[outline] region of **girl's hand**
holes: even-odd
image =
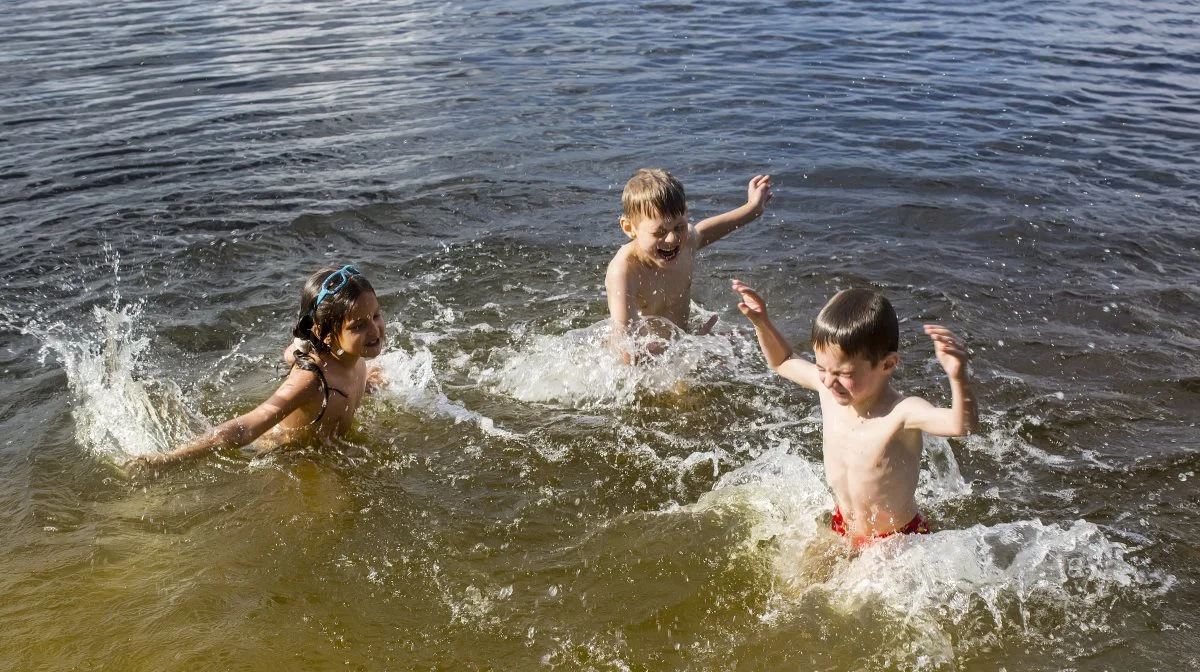
[[[310,352],[312,348],[311,344],[307,341],[298,338],[294,338],[293,342],[284,348],[283,357],[284,361],[289,367],[295,365],[296,361],[296,357],[295,352],[298,350],[305,353]]]
[[[382,369],[377,366],[368,366],[366,374],[366,393],[371,394],[380,389],[386,388],[389,384],[383,373]]]
[[[167,465],[173,461],[166,453],[153,453],[136,456],[125,462],[124,469],[129,476],[135,477],[154,472],[158,468]]]

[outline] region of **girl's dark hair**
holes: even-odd
[[[899,333],[897,316],[889,301],[882,294],[866,289],[857,288],[841,291],[828,301],[814,322],[812,329],[812,343],[814,348],[825,348],[831,345],[837,345],[847,357],[863,356],[875,365],[890,353],[898,351]]]
[[[349,273],[344,268],[326,267],[310,276],[303,288],[298,316],[293,331],[294,336],[310,343],[316,352],[326,352],[330,348],[323,342],[322,337],[336,333],[340,330],[348,312],[363,294],[374,291],[373,287],[362,273]],[[340,272],[344,275],[345,284],[335,292],[327,293],[324,299],[314,308],[314,304],[326,281],[333,275]],[[335,286],[340,280],[335,278],[330,285]],[[314,334],[312,328],[315,324],[318,334]]]

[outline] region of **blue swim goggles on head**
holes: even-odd
[[[362,275],[355,265],[346,265],[338,270],[330,274],[323,282],[310,311],[310,315],[314,313],[323,300],[330,296],[335,295],[346,286],[351,276]]]

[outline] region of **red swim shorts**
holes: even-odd
[[[875,534],[868,538],[856,540],[856,544],[864,544],[874,539],[882,539],[897,533],[904,534],[929,534],[931,530],[929,525],[919,511],[910,522],[898,530],[891,532]],[[842,536],[847,536],[848,530],[841,512],[840,508],[836,508],[831,521],[831,530]]]

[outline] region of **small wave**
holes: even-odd
[[[626,364],[608,348],[610,323],[607,319],[585,328],[573,330],[561,335],[530,335],[515,348],[506,348],[498,353],[502,364],[480,372],[479,377],[483,383],[521,401],[541,403],[558,403],[575,406],[632,404],[640,393],[663,393],[675,391],[686,378],[699,370],[730,359],[734,350],[729,341],[721,337],[689,335],[665,321],[655,321],[669,337],[650,334],[631,338],[628,347],[633,352],[657,351],[661,354],[649,356],[634,366]]]
[[[456,422],[474,422],[487,434],[494,436],[511,437],[513,433],[496,426],[493,419],[468,409],[451,401],[443,392],[435,374],[433,354],[423,347],[410,354],[399,348],[392,349],[375,358],[373,364],[379,367],[387,384],[376,394],[383,398],[396,401],[406,407],[416,409],[431,415],[451,418]]]

